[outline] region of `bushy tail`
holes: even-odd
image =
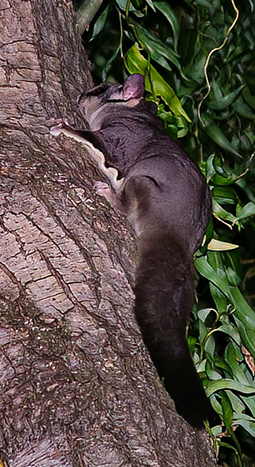
[[[188,349],[186,338],[186,327],[192,307],[194,298],[194,270],[192,253],[187,253],[174,238],[165,235],[153,239],[141,238],[139,242],[140,246],[140,259],[137,270],[135,292],[136,296],[135,309],[136,318],[141,329],[144,341],[149,351],[160,376],[164,378],[165,387],[175,402],[177,411],[193,426],[201,428],[208,415],[208,403],[201,380],[196,371]]]

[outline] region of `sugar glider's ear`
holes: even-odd
[[[126,81],[123,87],[122,92],[122,98],[125,102],[131,99],[139,99],[144,96],[143,95],[145,90],[144,78],[145,77],[139,74],[132,74]]]

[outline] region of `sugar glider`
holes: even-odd
[[[144,100],[144,77],[138,74],[133,74],[126,80],[125,85],[104,83],[87,91],[79,100],[80,107],[88,126],[89,130],[80,130],[72,128],[65,121],[52,129],[50,133],[57,135],[62,132],[84,143],[90,147],[102,170],[108,179],[109,184],[99,182],[96,186],[98,193],[105,196],[115,208],[122,211],[130,221],[137,235],[139,258],[136,272],[135,293],[135,315],[141,330],[143,338],[159,374],[163,378],[166,389],[174,400],[177,411],[194,427],[202,427],[208,415],[208,403],[201,380],[196,371],[190,355],[186,339],[186,328],[194,301],[195,289],[195,274],[193,260],[193,254],[201,243],[211,212],[211,197],[205,180],[197,166],[190,158],[184,149],[165,132],[161,122],[156,115],[156,106],[152,103]]]

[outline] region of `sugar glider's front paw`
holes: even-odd
[[[112,189],[107,183],[98,181],[94,183],[93,187],[95,191],[99,196],[103,196],[107,199],[110,204],[114,204],[115,195]]]
[[[62,122],[58,122],[60,123],[56,123],[58,124],[50,128],[50,134],[54,136],[59,136],[57,135],[61,134],[63,127]]]

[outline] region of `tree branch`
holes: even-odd
[[[76,19],[78,27],[79,33],[83,35],[83,32],[88,30],[91,22],[96,14],[100,7],[103,2],[103,0],[85,0],[79,8],[76,13]]]

